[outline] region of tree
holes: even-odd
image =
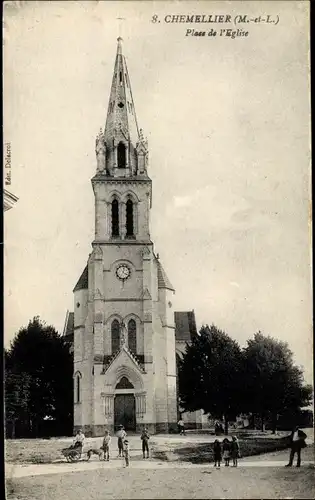
[[[225,333],[213,325],[201,327],[200,334],[193,339],[191,346],[187,344],[185,353],[179,363],[179,394],[181,406],[187,411],[195,411],[201,409],[217,418],[224,418],[225,424],[225,433],[228,434],[228,419],[235,417],[240,410],[241,402],[239,395],[242,388],[242,356],[240,346]]]
[[[7,425],[11,422],[12,426],[11,435],[13,439],[15,436],[15,430],[16,422],[20,421],[24,422],[27,421],[30,392],[30,376],[26,373],[21,373],[21,374],[6,370],[5,375],[5,420]]]
[[[27,413],[30,426],[36,434],[40,422],[45,418],[49,417],[63,425],[72,419],[73,389],[73,367],[72,356],[67,345],[53,326],[46,325],[39,317],[34,317],[29,323],[27,327],[22,327],[17,334],[5,356],[6,392],[7,410],[12,417],[12,412],[16,415],[19,407],[22,412]],[[19,381],[23,381],[23,392],[17,392]],[[24,382],[28,381],[26,386]]]
[[[246,396],[248,410],[260,414],[262,430],[264,430],[264,424],[267,416],[270,415],[272,419],[273,432],[277,431],[276,430],[278,415],[288,410],[295,412],[302,406],[307,405],[310,401],[312,393],[312,387],[304,385],[303,374],[302,370],[293,364],[293,355],[289,348],[287,343],[279,341],[269,336],[265,336],[260,332],[255,334],[254,339],[248,340],[247,345],[244,351],[244,359],[246,374],[246,382],[244,389]]]

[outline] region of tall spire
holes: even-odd
[[[122,38],[119,36],[117,40],[117,49],[107,114],[105,129],[104,133],[100,132],[96,139],[97,174],[118,177],[147,176],[148,156],[148,152],[147,141],[144,139],[142,131],[138,126],[136,114],[128,71],[122,47]]]
[[[126,139],[130,140],[135,147],[139,139],[139,131],[134,104],[126,61],[122,49],[122,38],[118,36],[117,43],[117,51],[112,82],[105,129],[105,140],[106,142],[114,137],[114,130],[122,132]]]

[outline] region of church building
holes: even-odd
[[[126,61],[122,51],[122,39],[118,37],[118,42],[105,128],[100,131],[96,139],[96,172],[91,181],[95,200],[95,236],[87,263],[74,289],[74,312],[67,313],[64,335],[73,345],[74,371],[74,432],[80,427],[86,435],[101,436],[106,428],[112,432],[121,424],[129,431],[139,432],[145,425],[151,433],[175,431],[178,422],[176,348],[188,341],[197,333],[194,312],[174,313],[172,301],[175,291],[164,269],[150,237],[149,215],[152,204],[152,182],[149,176],[148,143],[138,125]]]

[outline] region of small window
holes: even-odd
[[[125,72],[125,79],[127,87],[129,87],[128,82],[127,76]]]
[[[119,236],[119,205],[118,200],[114,199],[112,203],[112,236],[115,237]]]
[[[76,403],[80,403],[81,401],[81,375],[79,374],[76,375],[75,384],[75,388],[76,392],[75,397],[75,401]]]
[[[119,74],[119,78],[120,84],[122,84],[123,76],[122,75],[122,71],[120,71]]]

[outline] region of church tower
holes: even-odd
[[[122,49],[122,39],[119,38],[105,126],[96,137],[96,172],[91,181],[95,199],[95,236],[86,266],[74,290],[74,429],[81,428],[88,435],[99,436],[107,429],[113,432],[121,423],[128,431],[140,431],[144,425],[152,432],[169,432],[177,423],[175,340],[174,315],[172,304],[174,289],[167,277],[150,239],[149,214],[152,201],[152,182],[149,176],[148,143],[138,125],[126,61]]]

